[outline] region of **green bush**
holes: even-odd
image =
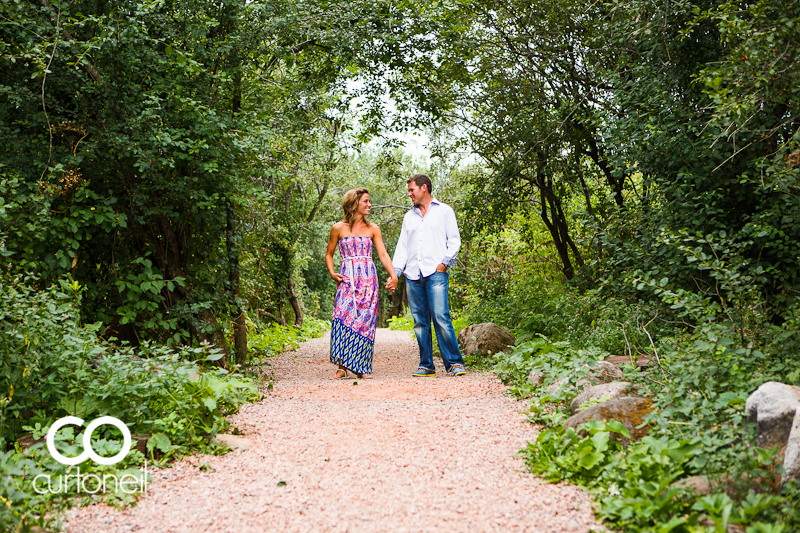
[[[795,359],[778,360],[750,346],[741,346],[741,335],[724,324],[712,323],[689,335],[675,334],[657,346],[658,360],[644,373],[627,366],[625,379],[638,385],[642,394],[654,400],[654,412],[645,418],[652,429],[647,437],[625,449],[609,437],[610,431],[625,434],[624,428],[614,423],[605,424],[593,422],[584,427],[589,435],[583,439],[571,430],[564,430],[561,424],[569,415],[567,401],[576,393],[560,391],[551,396],[544,388],[560,377],[570,376],[573,383],[583,375],[582,367],[609,355],[597,349],[577,349],[567,341],[553,342],[541,337],[519,344],[510,354],[496,354],[494,370],[516,395],[530,398],[531,420],[546,427],[523,452],[531,471],[552,482],[565,480],[585,486],[597,497],[598,515],[616,529],[628,531],[701,531],[703,519],[718,524],[741,524],[755,531],[781,531],[785,528],[796,528],[800,509],[791,497],[796,489],[788,483],[781,495],[755,495],[747,490],[756,483],[771,487],[780,468],[775,463],[775,451],[752,448],[753,428],[747,425],[743,410],[745,398],[760,384],[772,379],[796,384],[800,372]],[[674,486],[673,481],[699,474],[740,479],[742,488],[734,499],[720,492],[700,498]],[[543,385],[534,388],[526,379],[533,369],[545,372]]]
[[[251,357],[269,357],[277,355],[287,350],[296,350],[301,342],[321,336],[326,331],[330,329],[329,322],[314,318],[306,318],[301,329],[294,326],[284,326],[274,323],[266,325],[254,325],[255,333],[250,335],[248,339],[248,348],[251,353]]]
[[[4,474],[0,479],[0,531],[27,532],[34,526],[54,530],[60,527],[60,512],[77,503],[104,501],[113,505],[124,505],[132,502],[142,489],[142,485],[122,487],[115,482],[127,475],[148,484],[151,480],[142,467],[145,460],[144,455],[134,449],[118,465],[104,466],[88,461],[76,466],[65,466],[54,460],[43,443],[37,443],[24,451],[17,447],[6,452],[0,450],[0,470]],[[61,453],[68,456],[78,455],[82,449],[73,442],[77,439],[72,427],[67,426],[55,436],[55,444]],[[105,438],[98,429],[98,435],[93,435],[92,448],[103,456],[110,456],[119,452],[122,446],[121,441]],[[105,480],[105,490],[93,495],[78,491],[76,473],[84,477],[93,475]],[[49,486],[43,479],[36,481],[38,490],[33,486],[36,476],[50,476],[53,481]],[[96,487],[90,479],[83,487],[91,490]],[[40,437],[43,432],[35,432],[35,436]],[[55,492],[46,491],[45,487],[51,488]]]
[[[81,326],[75,310],[80,291],[78,283],[61,281],[61,287],[50,287],[43,291],[33,290],[18,277],[0,286],[0,389],[4,394],[0,401],[0,436],[9,444],[21,435],[24,426],[39,423],[42,427],[60,416],[73,415],[84,418],[103,414],[117,417],[135,429],[146,433],[163,432],[176,441],[190,445],[200,445],[205,435],[214,433],[226,425],[224,417],[243,403],[259,397],[254,383],[220,369],[207,370],[192,361],[219,359],[220,353],[204,348],[179,347],[175,349],[145,343],[137,349],[100,344],[94,326]]]
[[[40,473],[59,475],[70,470],[53,460],[40,444],[23,452],[15,442],[26,432],[32,433],[33,438],[41,438],[55,420],[70,415],[89,420],[102,416],[113,416],[123,421],[133,434],[149,435],[146,448],[150,462],[162,462],[193,449],[212,450],[213,435],[229,426],[226,416],[237,411],[240,405],[261,398],[253,381],[210,365],[206,368],[195,361],[218,360],[222,354],[204,347],[161,347],[146,343],[137,348],[105,344],[98,341],[96,325],[81,325],[77,311],[81,289],[77,283],[65,281],[40,291],[31,287],[28,280],[7,275],[0,279],[0,465],[4,474],[0,480],[0,523],[21,532],[32,525],[46,526],[54,520],[50,512],[75,503],[65,495],[39,495],[31,491],[33,478]],[[116,428],[103,426],[93,434],[95,451],[110,457],[122,448],[121,436]],[[143,463],[145,456],[132,450],[123,462],[113,468],[81,463],[81,472],[123,473]],[[72,428],[68,427],[59,433],[58,444],[66,455],[78,455],[78,447],[73,442]],[[131,499],[115,490],[108,497]]]

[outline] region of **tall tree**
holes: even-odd
[[[346,70],[353,48],[361,45],[375,7],[371,4],[338,3],[307,5],[301,2],[261,1],[168,0],[164,2],[81,0],[67,4],[14,0],[0,4],[0,70],[4,82],[0,97],[0,159],[4,161],[1,197],[14,199],[2,218],[3,253],[19,271],[35,271],[43,284],[68,273],[87,286],[83,312],[88,321],[103,320],[108,334],[136,342],[149,338],[172,342],[201,341],[229,351],[224,331],[232,320],[238,361],[245,353],[243,303],[239,289],[242,232],[250,229],[241,223],[246,198],[266,196],[257,178],[277,170],[263,153],[284,131],[303,128],[307,95],[331,88]]]
[[[374,68],[398,100],[401,113],[394,119],[399,125],[423,121],[459,125],[471,147],[494,172],[481,183],[474,183],[477,222],[500,225],[509,214],[524,204],[537,210],[550,231],[566,277],[571,278],[584,259],[573,238],[564,204],[573,194],[585,200],[585,209],[594,216],[593,202],[605,202],[608,197],[619,207],[625,203],[625,184],[629,173],[626,166],[614,165],[601,129],[611,108],[611,87],[605,74],[616,63],[619,52],[608,46],[608,7],[603,4],[588,5],[571,1],[554,3],[506,0],[499,2],[459,2],[438,8],[415,6],[403,14],[414,21],[404,25],[408,42],[420,43],[411,51],[401,49],[374,56],[374,62],[385,64],[385,70]],[[423,114],[402,113],[414,104]],[[364,85],[367,92],[381,85],[376,81]]]

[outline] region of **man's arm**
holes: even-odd
[[[449,206],[445,218],[446,255],[441,263],[448,267],[452,267],[456,265],[456,260],[461,244],[460,235],[454,211]]]
[[[392,262],[396,274],[398,278],[403,274],[407,261],[407,236],[408,232],[406,223],[404,219],[393,257]]]

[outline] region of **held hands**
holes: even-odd
[[[392,294],[394,294],[398,284],[398,278],[395,276],[393,276],[389,279],[388,279],[385,285],[385,289],[391,291]]]

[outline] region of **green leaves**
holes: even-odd
[[[174,448],[168,436],[162,433],[155,433],[147,442],[146,447],[147,451],[151,454],[151,458],[153,458],[155,449],[166,455],[174,449]]]

